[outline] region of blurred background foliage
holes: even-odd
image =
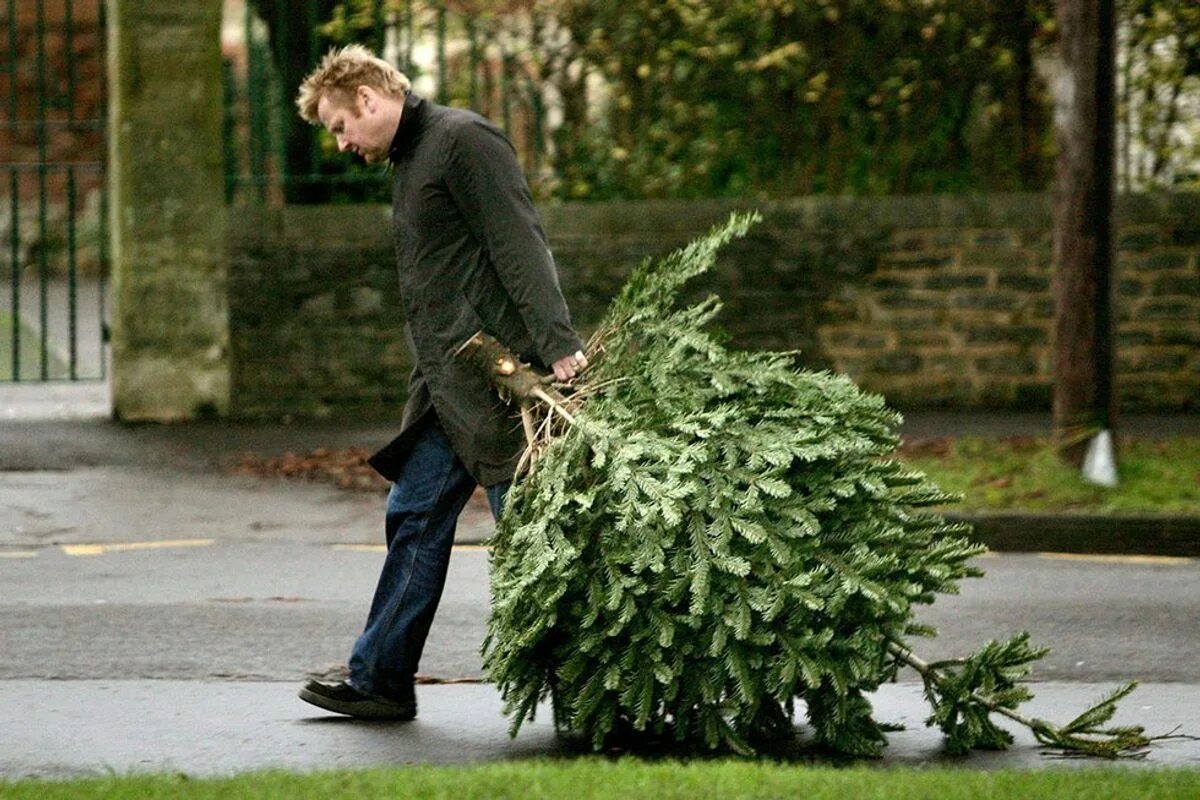
[[[1002,4],[971,0],[933,3],[922,0],[818,0],[814,2],[735,0],[722,4],[632,0],[619,4],[575,2],[563,5],[558,15],[579,46],[580,58],[604,77],[612,92],[603,124],[578,132],[587,145],[585,157],[563,165],[567,194],[613,196],[799,195],[817,193],[883,194],[1041,187],[1048,176],[1044,91],[1033,69],[1033,54],[1047,31],[1048,3],[1043,0]]]
[[[1127,192],[1161,185],[1200,191],[1200,3],[1195,0],[1119,0],[1121,24],[1118,63],[1119,108],[1118,115],[1120,188]]]
[[[498,0],[306,0],[249,0],[273,62],[257,72],[274,76],[273,89],[243,89],[250,107],[271,103],[280,140],[257,148],[277,154],[261,171],[279,173],[287,201],[387,199],[386,182],[336,153],[324,134],[296,123],[290,102],[299,80],[328,46],[358,41],[369,45],[413,77],[418,92],[450,104],[476,109],[504,127],[514,141],[538,197],[570,199],[741,197],[781,197],[814,194],[876,195],[939,192],[1042,191],[1050,185],[1054,154],[1051,87],[1056,70],[1053,0]],[[1119,0],[1119,172],[1122,190],[1195,185],[1200,148],[1200,4],[1193,0]],[[246,28],[251,51],[256,36],[248,13]],[[262,185],[252,168],[242,183]]]

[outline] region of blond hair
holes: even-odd
[[[317,106],[323,95],[338,94],[349,100],[358,86],[366,85],[388,96],[402,97],[411,91],[411,82],[406,76],[389,63],[373,55],[363,45],[353,44],[328,52],[317,67],[301,83],[296,101],[300,116],[309,123],[318,124]]]

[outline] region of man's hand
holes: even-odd
[[[560,382],[566,382],[573,378],[586,367],[588,363],[583,351],[577,351],[574,354],[561,358],[552,365],[552,369],[556,379]]]

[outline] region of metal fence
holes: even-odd
[[[0,34],[8,52],[0,69],[0,99],[5,115],[0,127],[0,283],[0,382],[103,379],[105,375],[105,285],[108,261],[105,232],[103,7],[100,0],[5,0]]]
[[[408,75],[418,93],[442,103],[477,110],[501,127],[512,141],[535,189],[547,177],[551,146],[546,84],[539,79],[541,49],[534,45],[547,34],[535,13],[471,14],[451,10],[447,4],[417,0],[359,0],[342,6],[361,13],[345,14],[319,26],[324,35],[312,37],[309,69],[316,62],[320,46],[362,42]],[[284,35],[257,16],[247,1],[240,20],[226,20],[227,30],[234,21],[241,32],[235,41],[226,41],[226,151],[227,199],[232,203],[309,202],[388,200],[391,183],[380,170],[349,162],[322,132],[313,132],[307,170],[300,171],[285,151],[288,126],[294,124],[295,77],[281,74],[278,53],[272,54],[271,38]],[[297,187],[325,189],[300,198],[288,191]]]

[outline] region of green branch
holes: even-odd
[[[969,741],[970,723],[962,724],[983,710],[1003,716],[1028,728],[1040,743],[1063,751],[1067,754],[1109,758],[1128,757],[1139,758],[1145,755],[1145,749],[1153,740],[1167,737],[1148,737],[1141,726],[1103,727],[1115,713],[1116,703],[1134,690],[1138,682],[1131,682],[1107,695],[1066,725],[1061,726],[1017,712],[1014,706],[1031,696],[1029,692],[1015,687],[1015,681],[998,677],[995,673],[1018,665],[1024,672],[1025,656],[1040,657],[1041,653],[1027,648],[1027,634],[1023,634],[1009,643],[1007,660],[997,655],[1006,648],[983,648],[977,660],[965,659],[957,664],[958,669],[940,668],[921,659],[902,643],[889,639],[886,648],[899,661],[913,668],[921,675],[926,687],[926,693],[936,710],[930,722],[938,722],[952,741],[952,749],[968,749],[976,744]],[[994,678],[991,682],[997,689],[991,693],[980,692],[959,679],[974,666],[979,675]],[[986,682],[977,679],[970,683]]]

